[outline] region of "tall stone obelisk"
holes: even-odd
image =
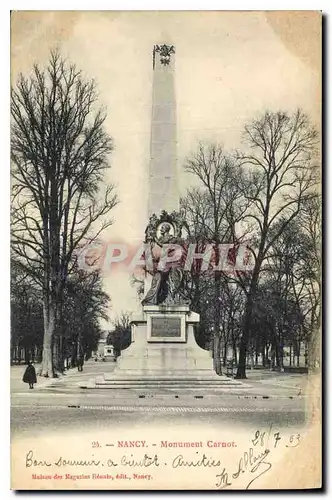
[[[154,45],[152,61],[153,69],[153,85],[150,152],[149,183],[148,218],[154,213],[158,213],[162,210],[169,212],[179,209],[179,197],[177,181],[177,143],[176,118],[175,73],[175,47],[172,45]]]

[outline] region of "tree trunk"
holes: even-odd
[[[52,351],[53,367],[53,372],[55,377],[57,377],[63,373],[63,360],[61,354],[61,350],[60,337],[55,335],[54,339]]]
[[[221,348],[221,340],[219,335],[215,335],[214,340],[213,348],[214,368],[217,374],[220,375],[222,374],[220,354]]]
[[[63,338],[62,321],[63,320],[62,315],[62,311],[61,302],[58,296],[57,301],[58,306],[56,312],[56,331],[54,335],[54,339],[52,352],[53,360],[53,368],[54,376],[60,376],[64,371],[63,348],[63,341],[62,343]]]
[[[273,329],[273,339],[274,347],[273,347],[275,355],[275,367],[278,369],[280,369],[280,349],[279,336],[274,328]]]
[[[320,372],[322,350],[321,349],[321,309],[320,302],[317,304],[318,312],[316,307],[312,309],[310,321],[308,340],[308,368],[311,373]]]
[[[319,371],[320,365],[320,345],[319,332],[317,333],[315,332],[312,337],[309,343],[308,354],[308,365],[310,372],[314,372]]]
[[[237,371],[235,378],[238,379],[246,379],[246,369],[245,371],[246,365],[246,346],[242,336],[241,340],[239,354],[239,359]]]
[[[267,365],[270,369],[271,361],[271,360],[269,356],[270,356],[270,344],[266,344],[266,357]]]
[[[259,347],[258,340],[256,340],[255,349],[255,364],[257,367],[258,363],[259,349]]]
[[[305,359],[305,367],[309,366],[308,365],[308,343],[309,342],[305,341],[305,351],[304,355]]]
[[[254,367],[254,351],[252,346],[250,347],[249,356],[249,363],[251,367],[252,370]]]
[[[220,354],[221,354],[221,347],[220,324],[220,299],[219,301],[220,292],[221,272],[215,272],[214,281],[214,294],[215,306],[214,329],[214,346],[213,350],[214,356],[214,368],[217,374],[220,375],[222,374]],[[219,259],[219,256],[216,258]]]
[[[48,302],[48,297],[44,297],[43,311],[44,313],[44,332],[43,347],[42,362],[40,374],[45,377],[53,377],[54,375],[53,369],[52,348],[53,339],[55,331],[55,305],[52,301]]]
[[[284,349],[282,344],[279,349],[280,355],[280,368],[281,372],[284,372]]]
[[[63,296],[62,289],[58,294],[58,323],[59,348],[58,359],[58,368],[61,373],[63,373],[65,368],[64,361],[64,323],[63,300]]]
[[[241,337],[239,356],[239,361],[237,371],[235,378],[238,379],[246,379],[246,358],[248,343],[250,337],[251,325],[252,314],[253,300],[253,290],[251,290],[248,295],[245,313],[245,318],[242,336]]]
[[[234,331],[232,331],[232,343],[233,359],[234,363],[237,364],[237,352],[236,341],[234,333]]]
[[[54,375],[56,378],[59,374],[59,365],[58,361],[59,357],[59,338],[56,336],[54,336],[52,347],[52,353],[53,371]]]
[[[275,371],[276,363],[276,355],[275,346],[275,342],[273,339],[271,343],[270,357],[271,361],[270,365],[270,369],[271,371]]]
[[[263,345],[262,352],[262,363],[263,367],[266,367],[266,345]]]
[[[228,346],[226,341],[224,342],[223,355],[223,366],[226,366],[227,358],[227,350]]]

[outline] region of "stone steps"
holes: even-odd
[[[128,378],[123,379],[105,380],[101,381],[96,379],[96,385],[114,385],[126,383],[127,384],[133,384],[143,386],[147,384],[159,386],[160,385],[180,385],[184,384],[199,385],[217,385],[215,386],[224,385],[241,386],[242,384],[240,382],[229,379],[230,380],[217,380],[213,379],[209,380],[193,379],[188,379],[184,378],[178,379],[160,379],[156,380],[148,379],[142,379],[140,380]]]
[[[140,392],[149,391],[189,391],[191,392],[204,391],[204,394],[212,393],[220,391],[224,391],[233,390],[240,391],[243,389],[248,388],[248,386],[244,387],[223,385],[217,386],[205,385],[195,386],[192,384],[170,385],[149,385],[151,384],[139,385],[134,384],[104,384],[92,385],[88,384],[86,385],[80,384],[80,388],[85,389],[115,390],[139,390]]]
[[[165,377],[165,376],[157,379],[145,376],[141,377],[140,379],[128,376],[121,378],[117,377],[112,379],[111,377],[105,378],[99,377],[95,379],[91,379],[87,384],[81,383],[78,387],[92,389],[125,389],[154,390],[158,389],[173,390],[205,390],[217,391],[221,389],[242,389],[250,387],[249,385],[242,382],[224,377],[219,377],[202,379],[191,377],[182,376],[177,378]]]
[[[154,370],[153,371],[149,370],[143,371],[145,370],[118,370],[111,373],[105,373],[102,375],[97,376],[97,379],[112,380],[116,379],[131,380],[176,380],[180,379],[197,380],[201,379],[204,380],[233,380],[229,377],[224,376],[218,376],[213,370],[187,370],[169,372]]]

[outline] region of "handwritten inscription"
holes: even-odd
[[[81,458],[62,454],[54,459],[50,460],[31,449],[25,455],[25,468],[33,470],[32,479],[39,480],[45,480],[50,479],[75,481],[89,479],[112,481],[118,480],[125,481],[135,480],[140,481],[151,481],[153,477],[153,472],[165,468],[176,471],[201,469],[210,470],[214,478],[214,487],[218,489],[234,488],[249,489],[263,476],[267,474],[272,468],[274,450],[281,447],[295,448],[301,444],[301,436],[298,432],[286,437],[278,430],[273,430],[271,425],[268,430],[257,429],[250,438],[247,448],[242,449],[239,455],[234,457],[238,445],[233,441],[214,440],[198,441],[171,441],[163,440],[158,443],[159,448],[164,448],[163,454],[142,452],[144,448],[157,447],[157,443],[150,443],[145,440],[120,440],[113,443],[104,444],[96,441],[91,443],[92,448],[98,448],[98,452],[105,447],[105,454],[102,459],[95,456],[95,450],[87,457]],[[142,449],[141,453],[124,453],[117,457],[114,452],[110,457],[108,446],[113,446],[119,448],[135,448]],[[52,466],[60,471],[49,475],[48,470],[43,470],[44,474],[37,474],[35,469],[42,468],[51,470]],[[205,448],[210,449],[211,455],[203,452],[193,450],[192,448]],[[227,449],[233,449],[231,466],[227,457]],[[68,467],[73,467],[76,473],[68,472]],[[77,474],[79,468],[84,469],[83,473]],[[187,450],[174,450],[174,448],[187,448]],[[65,473],[61,473],[61,469],[66,468]],[[95,472],[90,471],[95,468]]]
[[[217,460],[209,458],[204,454],[196,459],[194,460],[189,460],[184,458],[182,454],[181,455],[177,455],[172,461],[172,467],[174,468],[185,467],[215,467],[220,466],[220,460]]]
[[[41,467],[45,466],[49,467],[54,466],[59,467],[76,466],[83,467],[102,466],[106,465],[109,467],[116,467],[120,464],[111,458],[107,459],[106,462],[92,458],[83,460],[77,459],[70,459],[60,456],[56,461],[52,462],[42,459],[37,459],[34,455],[31,449],[26,455],[25,464],[26,468],[35,467]],[[132,467],[147,467],[154,466],[159,467],[158,455],[150,456],[144,453],[144,456],[138,459],[134,458],[132,454],[130,457],[123,455],[119,463],[123,466]]]
[[[270,453],[269,449],[264,450],[263,452],[259,452],[255,455],[255,451],[253,448],[249,448],[243,455],[240,459],[238,465],[238,470],[232,474],[232,479],[237,479],[241,473],[248,471],[252,474],[255,474],[257,471],[257,475],[250,481],[246,487],[247,490],[253,482],[268,471],[272,467],[271,463],[265,460]]]

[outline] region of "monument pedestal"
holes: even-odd
[[[132,318],[132,343],[117,360],[117,365],[113,373],[106,374],[95,381],[95,386],[100,388],[143,389],[208,389],[228,386],[233,387],[242,386],[240,382],[216,374],[213,368],[213,361],[210,352],[203,350],[197,345],[194,335],[194,325],[199,322],[199,315],[189,310],[189,306],[183,305],[163,306],[148,305],[143,307],[142,315]]]

